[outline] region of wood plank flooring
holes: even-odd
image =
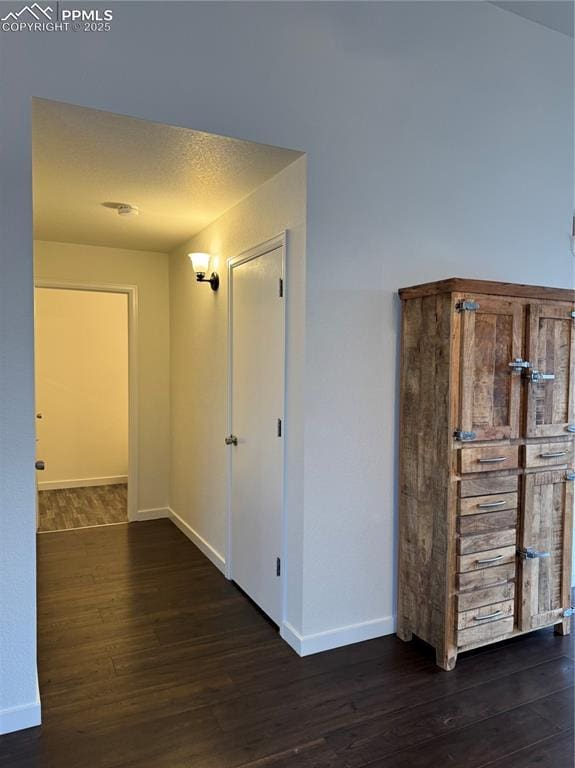
[[[127,522],[127,485],[123,484],[40,491],[38,495],[39,513],[39,532],[56,531],[117,523]]]
[[[573,640],[546,630],[461,656],[453,673],[437,669],[431,649],[416,641],[406,644],[391,636],[301,659],[279,638],[276,630],[237,589],[167,520],[39,535],[39,666],[44,726],[0,738],[0,768],[394,768],[573,768]]]

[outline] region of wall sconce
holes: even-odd
[[[212,272],[209,278],[205,276],[208,271],[211,259],[210,254],[202,252],[188,253],[198,282],[204,282],[209,283],[213,291],[217,291],[219,286],[219,277],[216,272]]]

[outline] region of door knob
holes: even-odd
[[[35,462],[35,469],[38,470],[44,470],[45,468],[45,463],[43,460],[39,460]]]
[[[232,434],[225,438],[225,444],[228,445],[232,445],[237,446],[238,444],[238,437]]]

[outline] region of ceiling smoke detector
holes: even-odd
[[[113,209],[117,211],[118,215],[126,217],[131,216],[139,216],[140,211],[138,206],[126,203],[116,202],[105,202],[101,204],[107,208]]]
[[[127,204],[123,204],[117,208],[119,216],[139,216],[139,207]]]

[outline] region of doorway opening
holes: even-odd
[[[54,420],[44,402],[47,381],[54,390],[56,383],[68,409],[73,407],[68,384],[79,368],[90,370],[89,338],[69,316],[52,362],[58,370],[50,374],[45,359],[38,358],[38,446],[38,458],[46,468],[38,472],[41,517],[50,518],[47,502],[61,494],[63,507],[79,504],[80,487],[85,487],[97,522],[130,522],[124,533],[128,549],[142,536],[131,536],[136,524],[165,518],[178,528],[228,579],[235,581],[277,626],[283,627],[287,562],[284,531],[288,517],[286,488],[303,466],[302,450],[289,449],[290,434],[301,436],[301,413],[288,402],[301,403],[301,372],[286,375],[286,342],[291,349],[294,370],[303,364],[303,313],[305,291],[306,157],[301,152],[44,100],[33,100],[34,253],[36,291],[94,299],[101,296],[124,301],[129,353],[128,433],[128,469],[118,462],[106,470],[64,472],[66,481],[95,477],[94,485],[53,488],[55,463],[48,439]],[[72,457],[80,463],[86,452],[79,437],[91,437],[105,424],[97,409],[112,402],[105,388],[118,377],[105,371],[111,356],[104,354],[98,374],[105,380],[86,407],[76,406],[78,435]],[[72,346],[84,344],[87,362],[65,351],[64,336],[73,336]],[[127,515],[121,520],[114,517],[127,478]],[[62,428],[52,437],[62,450],[67,439]],[[37,332],[42,342],[42,313],[37,310]],[[239,434],[237,444],[227,441],[233,429]],[[108,519],[99,512],[101,506],[110,506]],[[56,524],[56,530],[82,526]],[[93,322],[92,329],[102,330],[104,323]],[[111,461],[113,449],[103,450]],[[87,375],[90,385],[98,376]]]
[[[137,288],[133,286],[105,286],[68,283],[38,279],[35,284],[35,368],[37,467],[37,531],[42,533],[127,523],[131,513],[137,506],[137,451],[136,364]]]

